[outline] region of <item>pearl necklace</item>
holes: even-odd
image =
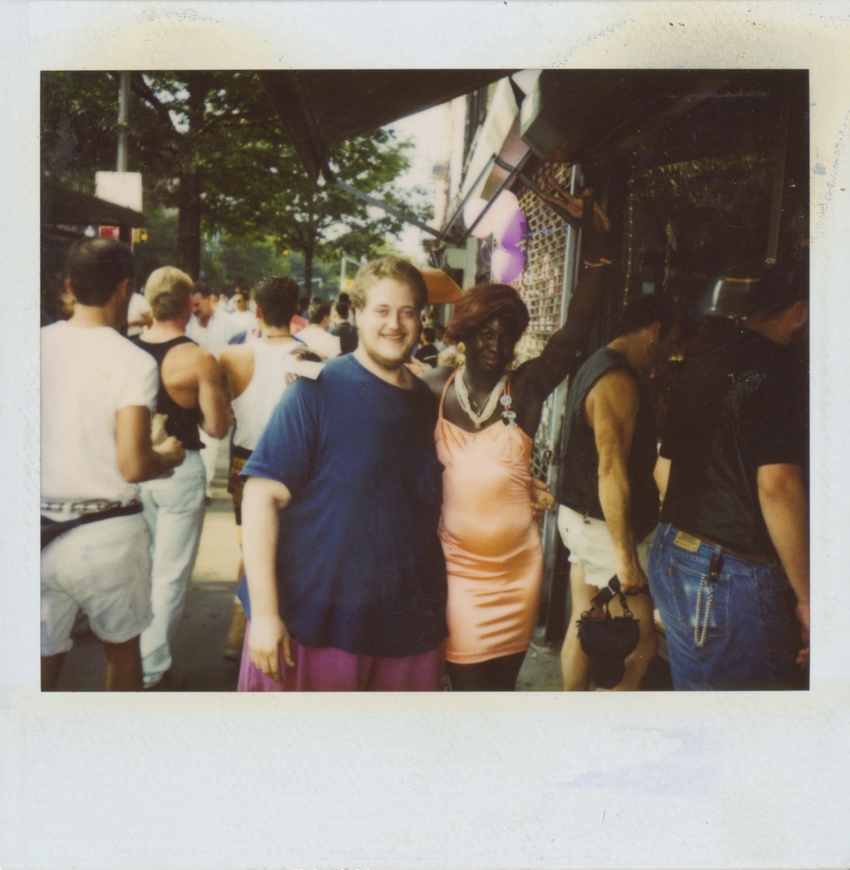
[[[489,420],[494,412],[507,380],[507,375],[503,375],[494,387],[480,413],[473,411],[467,385],[463,376],[466,367],[462,366],[457,371],[454,382],[458,401],[462,409],[474,424],[476,429],[480,429],[485,421]]]

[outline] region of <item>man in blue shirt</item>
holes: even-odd
[[[420,272],[406,262],[390,256],[365,265],[358,274],[351,294],[360,339],[355,353],[329,361],[315,381],[304,377],[285,392],[244,471],[243,534],[247,589],[242,591],[249,624],[239,683],[240,690],[352,691],[357,690],[437,690],[442,675],[446,593],[445,565],[437,532],[441,503],[441,466],[436,458],[433,434],[437,407],[430,390],[405,367],[418,338],[420,314],[428,296]]]

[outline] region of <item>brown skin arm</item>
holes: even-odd
[[[759,502],[768,532],[797,599],[797,617],[802,628],[804,648],[800,651],[797,661],[801,664],[808,662],[810,621],[809,606],[809,536],[808,502],[800,467],[794,464],[774,464],[758,467],[757,484]]]
[[[116,413],[116,436],[118,469],[125,480],[131,483],[136,483],[158,477],[181,463],[186,455],[180,441],[171,435],[155,448],[151,444],[151,414],[145,406],[130,406],[119,409]]]
[[[636,543],[630,521],[630,487],[627,471],[627,463],[640,399],[637,386],[629,374],[616,370],[602,377],[588,394],[585,405],[586,420],[593,429],[598,453],[599,498],[605,520],[615,548],[617,571],[623,593],[627,593],[647,586],[648,581],[638,562]]]
[[[245,484],[242,509],[243,515],[243,555],[251,606],[251,624],[249,644],[249,653],[253,664],[266,675],[281,683],[279,656],[281,649],[285,663],[290,667],[295,666],[291,656],[290,635],[280,616],[276,574],[276,554],[279,531],[279,512],[291,502],[291,495],[286,486],[279,482],[263,478],[249,477]]]
[[[532,438],[538,426],[543,404],[548,396],[570,373],[575,364],[577,351],[583,346],[598,314],[608,277],[608,268],[604,265],[589,267],[583,263],[569,302],[564,326],[551,337],[540,356],[523,364],[514,375],[513,381],[517,402],[518,423]],[[551,174],[547,174],[547,182],[556,193],[540,192],[544,199],[557,205],[561,212],[565,212],[577,221],[582,221],[585,208],[593,208],[592,220],[584,223],[582,242],[582,257],[584,261],[597,261],[601,252],[608,250],[611,225],[609,218],[593,197],[593,190],[586,189],[581,197],[574,197],[554,179]]]
[[[537,423],[539,421],[540,408],[548,396],[570,372],[576,360],[576,353],[583,345],[593,325],[602,300],[607,278],[607,268],[582,268],[569,303],[565,325],[550,338],[540,356],[522,364],[514,375],[513,381],[519,405],[518,411],[521,417],[536,410]]]

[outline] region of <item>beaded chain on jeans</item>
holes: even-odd
[[[717,581],[722,563],[722,546],[716,546],[709,564],[709,572],[702,577],[697,593],[695,626],[694,627],[694,641],[697,648],[702,648],[705,644],[709,623],[713,598],[713,588],[708,588],[705,615],[702,626],[702,630],[700,631],[699,619],[702,603],[702,595],[707,583]]]

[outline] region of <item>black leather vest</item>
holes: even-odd
[[[633,532],[637,540],[643,539],[658,522],[659,500],[653,477],[653,471],[657,456],[657,443],[651,404],[634,370],[620,353],[604,346],[591,356],[581,367],[569,387],[566,406],[564,444],[556,494],[559,502],[579,512],[598,519],[604,519],[599,499],[598,457],[594,431],[587,423],[584,416],[585,401],[589,392],[601,377],[616,369],[624,370],[634,378],[639,390],[640,400],[630,452],[627,461],[627,470],[631,492],[630,505],[630,518]]]

